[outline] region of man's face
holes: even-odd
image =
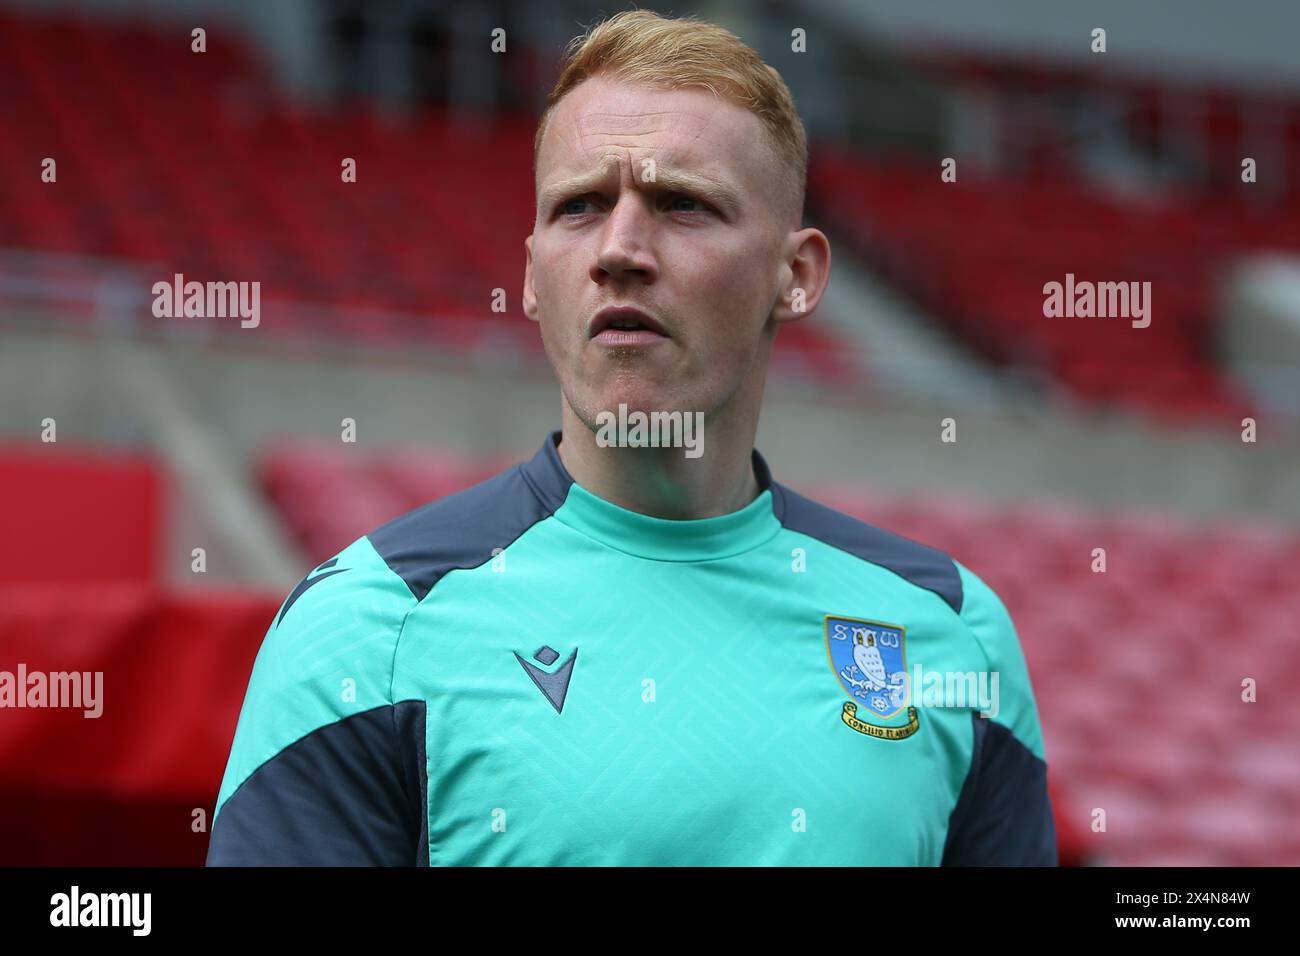
[[[776,155],[757,116],[699,89],[667,91],[594,77],[571,91],[554,110],[544,136],[537,164],[538,208],[533,232],[526,242],[525,313],[540,324],[544,347],[570,407],[593,430],[597,413],[626,404],[630,410],[704,412],[707,418],[747,384],[746,395],[760,397],[771,343],[769,321],[789,271],[781,264],[782,246],[795,224],[778,222]],[[590,335],[598,313],[609,306],[633,306],[657,321],[668,335],[630,346],[625,337]]]

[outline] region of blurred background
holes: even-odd
[[[986,578],[1010,607],[1026,652],[1042,717],[1063,862],[1074,864],[1300,864],[1300,698],[1286,690],[1300,682],[1300,57],[1300,11],[1291,0],[1045,3],[1034,0],[727,2],[661,8],[728,26],[785,76],[810,134],[808,222],[832,236],[835,271],[822,307],[780,333],[757,443],[780,481],[868,521],[945,549]],[[0,864],[198,864],[252,661],[281,600],[309,569],[382,522],[532,455],[560,420],[558,387],[518,300],[533,209],[531,138],[565,41],[617,7],[585,2],[0,1],[0,669],[104,671],[104,712],[0,709]],[[152,285],[178,273],[193,281],[260,281],[262,321],[154,317]],[[1151,282],[1151,320],[1043,317],[1044,283],[1077,280]],[[341,181],[344,159],[356,160],[356,182]]]

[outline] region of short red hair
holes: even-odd
[[[726,29],[692,18],[667,19],[645,9],[620,12],[573,39],[565,50],[561,75],[550,93],[535,135],[534,160],[535,166],[549,120],[560,99],[586,80],[596,76],[668,89],[703,88],[760,118],[781,165],[782,195],[796,226],[801,225],[806,185],[807,155],[806,133],[783,78],[750,47]]]

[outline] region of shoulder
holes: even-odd
[[[528,501],[536,502],[513,466],[463,491],[434,500],[396,517],[352,541],[349,545],[307,573],[286,597],[270,628],[286,648],[293,643],[295,634],[302,633],[308,641],[317,641],[322,634],[337,634],[362,627],[369,634],[394,633],[405,616],[425,596],[439,576],[454,567],[472,567],[487,559],[510,525],[519,525],[535,515],[541,506],[529,508]]]
[[[422,601],[443,575],[454,569],[478,567],[490,559],[496,549],[504,549],[527,530],[550,515],[552,511],[530,483],[522,466],[517,464],[469,488],[431,502],[391,520],[367,534],[364,539],[393,576],[400,581],[416,602]]]
[[[392,662],[403,621],[415,602],[402,581],[391,572],[363,536],[306,574],[288,594],[270,622],[255,658],[218,800],[219,809],[257,769],[296,742],[326,727],[391,704]]]
[[[957,567],[963,583],[964,601],[959,616],[987,661],[990,684],[998,690],[997,713],[992,718],[1005,727],[1037,758],[1045,759],[1044,743],[1038,711],[1027,664],[1018,634],[1008,610],[996,592],[969,568],[959,563]]]
[[[773,487],[777,516],[785,528],[807,535],[892,572],[912,585],[935,593],[956,613],[961,613],[963,602],[963,579],[953,558],[941,550],[883,529],[797,493],[782,485],[774,483]]]
[[[286,598],[272,626],[293,623],[311,624],[313,630],[344,623],[341,617],[371,626],[400,623],[402,617],[425,597],[440,577],[451,569],[476,567],[492,557],[494,548],[504,548],[523,531],[550,513],[515,465],[465,490],[436,499],[402,514],[358,537],[342,550],[307,573]]]
[[[980,576],[960,562],[954,562],[961,584],[963,599],[959,612],[963,621],[982,642],[992,646],[1011,642],[1018,643],[1010,615],[1005,605],[999,596]]]

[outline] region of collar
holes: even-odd
[[[710,518],[679,520],[659,518],[632,511],[600,497],[578,484],[566,469],[557,451],[563,430],[554,429],[531,460],[521,466],[524,477],[555,519],[614,549],[653,560],[678,561],[714,560],[741,553],[766,542],[782,528],[773,506],[773,482],[768,465],[756,448],[751,452],[751,462],[760,494],[738,511]]]

